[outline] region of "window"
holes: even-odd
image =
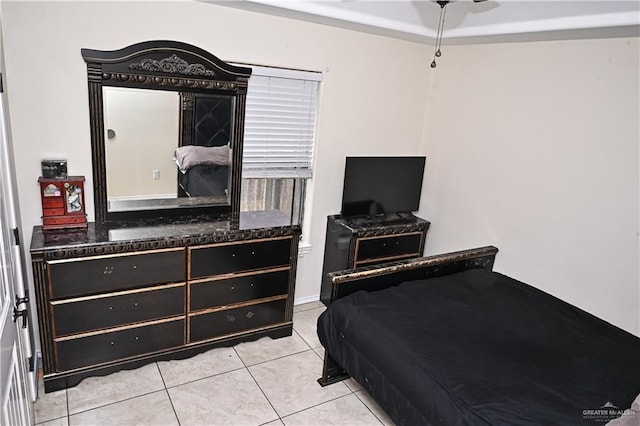
[[[249,82],[246,104],[243,161],[243,173],[241,211],[260,210],[280,210],[301,223],[302,219],[306,180],[312,177],[313,146],[315,138],[317,107],[319,84],[322,77],[322,73],[275,68],[253,67],[253,72]]]

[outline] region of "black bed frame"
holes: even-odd
[[[375,291],[394,286],[406,281],[437,277],[472,269],[483,269],[492,270],[494,262],[498,249],[492,245],[478,248],[419,258],[382,264],[366,267],[334,272],[327,274],[332,284],[330,303],[338,299],[359,291]],[[323,387],[346,379],[350,377],[348,373],[325,351],[322,376],[318,381]]]

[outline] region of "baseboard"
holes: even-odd
[[[320,300],[320,294],[316,294],[311,296],[299,298],[294,299],[294,305],[298,305],[315,302]]]

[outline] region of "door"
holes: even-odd
[[[5,116],[5,97],[0,85],[0,259],[0,425],[30,425],[34,423],[32,402],[35,398],[34,379],[35,371],[30,372],[31,346],[28,325],[27,311],[28,303],[25,292],[22,271],[21,249],[17,233],[18,229],[10,159]]]

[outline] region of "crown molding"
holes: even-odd
[[[640,14],[636,11],[605,13],[556,18],[538,19],[444,29],[443,40],[457,44],[508,41],[532,41],[558,39],[615,37],[628,36],[640,36]],[[340,1],[249,0],[243,1],[209,1],[217,4],[313,22],[321,24],[424,43],[432,44],[436,37],[436,30],[429,27],[339,7]]]

